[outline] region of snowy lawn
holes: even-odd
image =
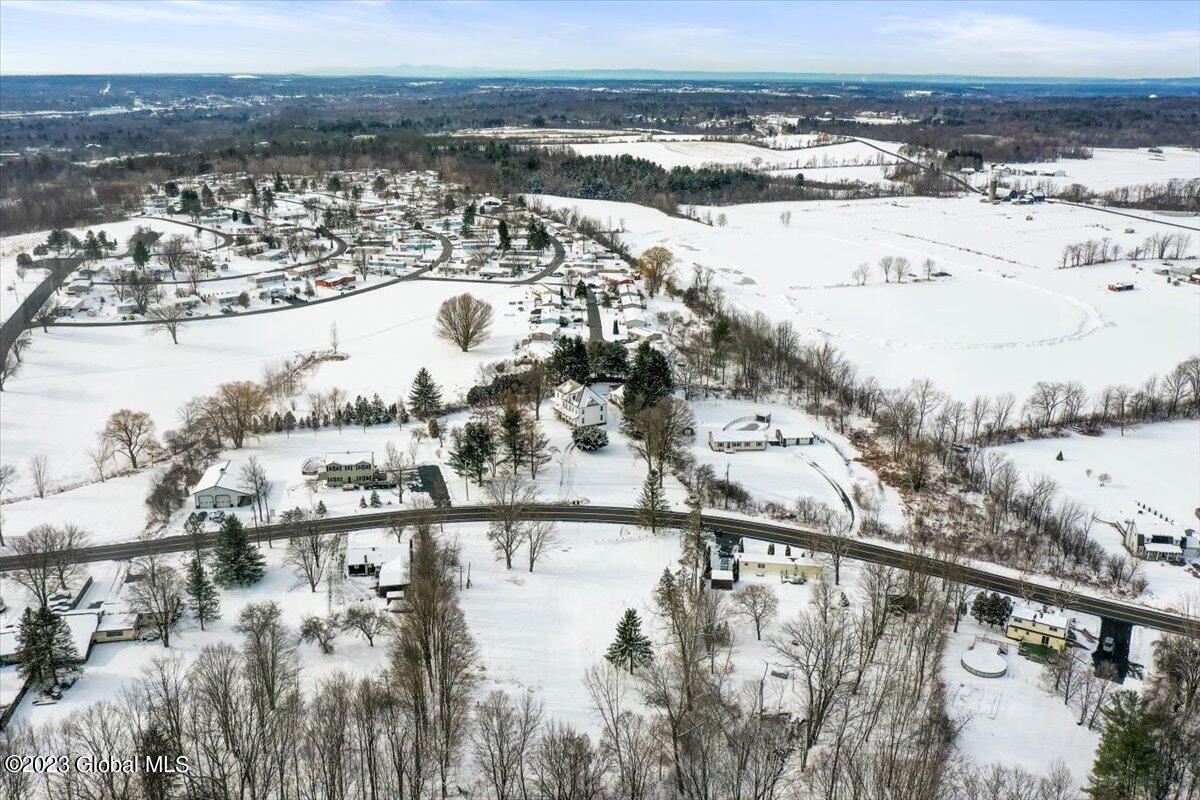
[[[1064,495],[1082,504],[1098,517],[1091,535],[1111,553],[1126,553],[1119,532],[1110,524],[1138,517],[1137,502],[1159,511],[1181,527],[1196,527],[1195,509],[1200,508],[1200,421],[1187,420],[1146,425],[1127,429],[1123,436],[1118,429],[1107,429],[1102,437],[1092,437],[1073,434],[1064,438],[1030,441],[995,448],[1008,456],[1027,479],[1044,474],[1058,483]],[[1147,561],[1141,567],[1150,584],[1148,594],[1173,605],[1187,595],[1200,595],[1200,581],[1180,567]],[[1112,480],[1102,487],[1099,478],[1104,473]],[[1064,460],[1055,460],[1060,451]]]
[[[189,323],[180,329],[178,346],[165,334],[149,334],[146,326],[35,330],[23,373],[9,382],[0,396],[0,414],[3,418],[3,461],[18,466],[23,480],[12,492],[18,497],[29,492],[25,467],[32,454],[46,454],[54,483],[72,482],[91,476],[85,452],[111,412],[124,407],[148,411],[161,431],[175,426],[177,410],[190,398],[212,392],[221,382],[259,379],[264,366],[293,355],[329,348],[331,326],[337,324],[340,350],[351,358],[326,364],[312,377],[309,391],[338,386],[351,395],[378,393],[389,402],[406,395],[419,367],[427,366],[449,400],[472,384],[478,364],[510,357],[514,343],[525,334],[528,324],[506,305],[520,287],[432,282],[408,282],[334,302],[272,314]],[[493,303],[497,309],[492,338],[467,355],[434,336],[434,316],[441,301],[466,290]]]

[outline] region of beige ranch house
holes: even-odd
[[[735,554],[738,562],[741,576],[750,575],[777,578],[781,581],[794,580],[801,577],[812,580],[823,577],[823,568],[821,564],[807,557],[751,552],[740,552]]]

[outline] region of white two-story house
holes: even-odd
[[[552,401],[552,405],[555,415],[561,420],[574,427],[600,426],[607,423],[607,404],[604,398],[595,390],[589,386],[582,385],[569,379],[557,387]]]

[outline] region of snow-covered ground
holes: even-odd
[[[1138,518],[1138,502],[1155,510],[1182,527],[1196,527],[1195,509],[1200,508],[1200,421],[1190,420],[1146,425],[1128,429],[1123,434],[1112,428],[1098,438],[1073,434],[1065,438],[1036,440],[999,447],[1027,479],[1044,474],[1059,484],[1063,494],[1090,509],[1097,519],[1091,535],[1111,553],[1125,553],[1119,532],[1110,524]],[[1148,594],[1174,605],[1187,595],[1200,595],[1200,581],[1181,567],[1155,562],[1143,562],[1142,569],[1149,583]],[[1112,481],[1101,486],[1098,476],[1108,474]],[[1060,451],[1064,460],[1055,460]]]
[[[310,390],[324,390],[336,385],[353,395],[378,393],[389,402],[406,395],[417,369],[427,366],[450,400],[471,385],[478,364],[510,357],[514,343],[527,333],[527,323],[506,306],[522,290],[518,287],[417,281],[404,283],[332,302],[278,313],[184,324],[176,346],[166,334],[149,334],[144,326],[35,330],[23,372],[8,382],[0,398],[4,434],[3,461],[17,466],[22,474],[31,455],[46,454],[54,483],[70,482],[90,476],[85,452],[112,411],[126,407],[149,412],[161,431],[174,427],[178,408],[187,400],[213,391],[221,382],[258,379],[264,366],[293,355],[329,348],[331,325],[337,325],[341,351],[351,357],[324,365],[313,378]],[[498,307],[491,339],[467,355],[433,335],[434,317],[442,300],[467,290]],[[25,495],[29,488],[25,474],[12,494]]]
[[[789,150],[766,148],[747,143],[718,141],[637,141],[570,144],[571,148],[581,156],[629,155],[651,161],[669,170],[675,167],[734,166],[775,170],[799,169],[809,175],[804,168],[831,167],[868,164],[895,160],[859,141]],[[894,152],[900,144],[879,142],[880,146]],[[796,147],[799,142],[788,142],[787,146]]]
[[[1033,186],[1045,181],[1058,188],[1078,183],[1094,191],[1103,191],[1124,186],[1161,183],[1174,179],[1200,179],[1200,150],[1175,147],[1163,147],[1161,153],[1152,153],[1145,149],[1094,148],[1090,159],[1064,159],[1048,162],[1009,164],[1012,168],[1031,174],[1010,176],[1009,180],[1026,182]],[[986,185],[987,177],[982,174],[975,179],[979,186]]]
[[[992,762],[1045,773],[1053,760],[1062,761],[1079,785],[1090,771],[1099,732],[1076,724],[1079,712],[1064,705],[1061,698],[1049,695],[1040,685],[1041,665],[1018,655],[1016,644],[1006,639],[1001,631],[980,626],[968,616],[960,623],[959,632],[950,636],[942,663],[942,670],[948,701],[948,712],[952,719],[965,722],[956,743],[959,749],[981,762]],[[962,667],[960,660],[969,647],[996,649],[996,645],[976,638],[982,636],[1011,645],[1004,659],[1007,671],[1000,678],[985,678],[974,675]]]
[[[16,260],[20,253],[32,254],[33,248],[46,240],[47,230],[0,238],[0,321],[6,320],[16,309],[20,303],[45,276],[45,270],[33,268],[27,269],[23,278],[18,275]],[[68,229],[71,233],[82,239],[88,230],[98,234],[102,231],[118,243],[117,254],[124,254],[129,237],[139,228],[144,227],[164,235],[184,234],[190,236],[198,248],[211,248],[220,241],[212,234],[203,231],[199,238],[195,238],[196,229],[164,220],[138,217],[111,223]]]
[[[1152,262],[1125,262],[1068,270],[1055,269],[1065,245],[1105,237],[1128,248],[1139,244],[1160,226],[1083,208],[1042,204],[1019,207],[981,203],[977,198],[876,200],[754,204],[713,209],[726,215],[726,226],[710,226],[633,204],[541,197],[547,205],[578,208],[586,215],[623,224],[623,237],[636,253],[652,245],[665,245],[678,257],[678,277],[687,283],[694,266],[711,267],[735,308],[763,311],[773,319],[791,319],[807,337],[834,342],[866,374],[874,375],[886,386],[905,385],[913,378],[928,377],[959,399],[1011,390],[1022,398],[1038,380],[1079,380],[1092,391],[1116,382],[1139,383],[1196,353],[1200,334],[1200,286],[1171,284],[1148,270]],[[885,283],[875,264],[884,256],[908,257],[917,276],[926,257],[951,276],[926,282]],[[853,271],[864,261],[873,267],[866,286],[854,286]],[[1134,281],[1137,291],[1113,293],[1105,287],[1116,281]],[[1200,253],[1200,239],[1193,237],[1189,253]],[[788,227],[779,220],[782,212],[792,213]]]
[[[532,574],[519,558],[511,572],[495,559],[483,524],[444,526],[444,539],[459,545],[464,570],[469,566],[472,587],[463,590],[461,601],[485,667],[482,694],[496,687],[515,694],[532,688],[546,704],[547,714],[593,731],[598,727],[582,680],[585,670],[601,661],[624,609],[635,608],[649,621],[651,594],[664,568],[675,567],[679,554],[678,536],[613,525],[563,524],[558,527],[558,544],[541,559]],[[231,640],[238,613],[246,603],[273,600],[281,604],[287,623],[295,630],[303,616],[327,614],[329,599],[324,585],[315,593],[300,585],[283,561],[284,545],[280,543],[264,549],[269,567],[266,578],[255,586],[221,592],[221,618],[204,632],[188,619],[172,637],[171,651],[190,662],[204,645]],[[151,660],[165,652],[159,643],[126,642],[95,645],[81,680],[56,705],[35,707],[27,696],[18,717],[37,724],[59,719],[84,704],[115,697]],[[332,655],[321,655],[314,645],[301,645],[305,679],[313,680],[338,668],[362,675],[379,668],[387,655],[385,641],[371,648],[360,638],[341,634]],[[760,678],[769,652],[766,642],[755,642],[752,626],[738,625],[737,682]],[[806,599],[808,587],[775,584],[781,602],[780,620],[796,615]],[[84,602],[102,598],[119,566],[111,561],[90,566],[95,585]],[[366,581],[349,580],[338,605],[357,600],[379,603]],[[368,545],[392,542],[383,531],[365,531],[349,535],[350,544]]]

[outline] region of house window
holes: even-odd
[[[1040,642],[1044,645],[1048,645],[1049,643],[1049,637],[1045,635],[1041,636],[1042,642]]]

